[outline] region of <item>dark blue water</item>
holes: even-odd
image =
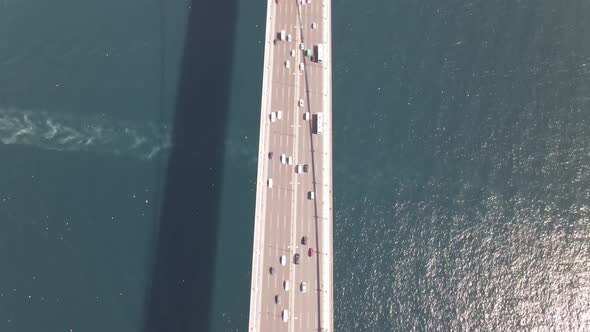
[[[135,4],[112,1],[9,1],[0,1],[0,121],[0,261],[3,267],[0,276],[0,331],[133,331],[142,325],[146,311],[144,303],[150,288],[152,259],[154,255],[166,154],[170,152],[172,107],[178,70],[167,70],[167,76],[161,81],[163,40],[167,40],[166,67],[177,69],[183,37],[163,38],[161,33],[183,36],[181,22],[185,21],[183,6],[170,7],[167,12],[176,14],[179,25],[161,29],[157,3],[143,4],[141,13]]]
[[[0,331],[246,331],[248,311],[265,4],[248,1],[209,3],[202,1],[76,1],[0,0],[0,315]],[[590,5],[582,1],[393,1],[333,1],[335,326],[338,331],[478,330],[487,331],[584,331],[590,328],[590,104],[590,26],[584,16]]]

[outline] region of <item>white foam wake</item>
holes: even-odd
[[[83,116],[61,113],[57,114],[44,111],[23,110],[16,108],[0,108],[0,143],[7,144],[26,145],[48,150],[76,152],[86,152],[112,154],[148,160],[159,156],[171,147],[170,129],[164,124],[148,123],[138,123],[115,120],[105,115],[95,116]]]

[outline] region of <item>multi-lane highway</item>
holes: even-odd
[[[252,272],[249,331],[333,331],[332,258],[332,156],[331,147],[332,127],[331,118],[331,5],[329,0],[268,0],[261,112]]]

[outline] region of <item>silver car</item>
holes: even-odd
[[[301,282],[300,286],[300,290],[302,293],[306,293],[307,289],[307,285],[306,282]]]

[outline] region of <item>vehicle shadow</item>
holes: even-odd
[[[237,0],[212,1],[192,0],[187,25],[175,107],[173,140],[161,193],[159,221],[153,266],[146,291],[146,298],[143,310],[142,332],[168,332],[209,331],[210,323],[216,242],[220,211],[220,194],[222,179],[226,119],[229,107],[235,28],[237,16]],[[165,0],[160,0],[163,12]]]

